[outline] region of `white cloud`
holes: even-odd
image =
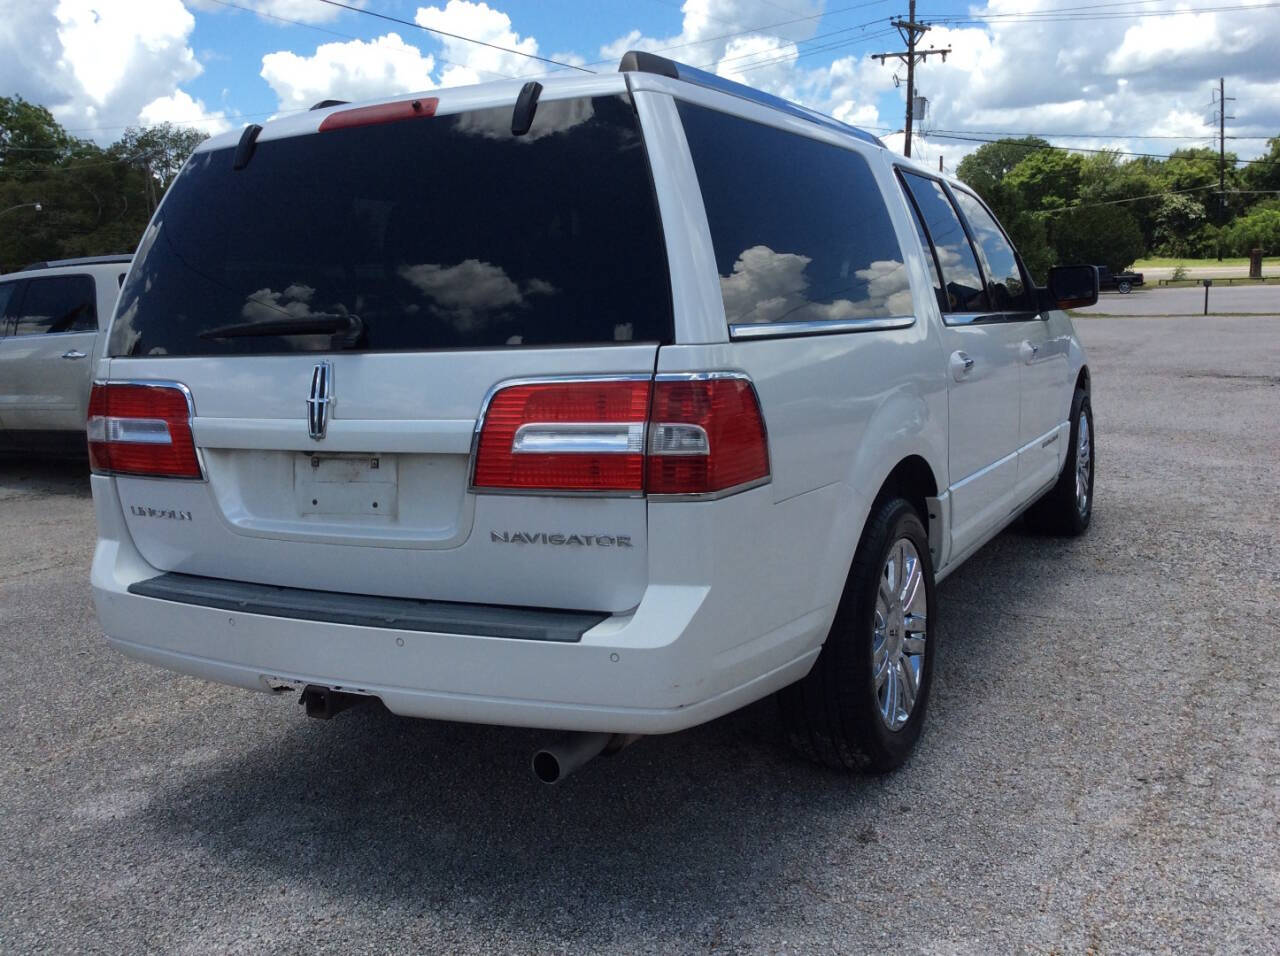
[[[341,8],[312,0],[236,0],[239,4],[262,14],[270,21],[271,16],[307,23],[319,23],[332,21],[343,12]],[[227,12],[227,8],[210,0],[187,0],[188,5],[196,9],[215,13]],[[353,6],[364,6],[364,0],[343,0]]]
[[[107,143],[119,137],[122,126],[140,122],[142,109],[160,98],[186,96],[178,87],[203,72],[188,42],[195,20],[180,0],[60,0],[56,4],[10,3],[0,19],[0,88],[7,94],[16,93],[47,107],[64,126]]]
[[[142,107],[139,114],[140,121],[145,125],[157,125],[165,122],[197,128],[210,135],[215,135],[230,129],[231,125],[223,111],[208,111],[202,101],[194,99],[184,91],[178,89],[172,96],[159,97]]]
[[[521,37],[513,30],[510,16],[481,2],[473,3],[466,0],[450,0],[443,9],[434,6],[418,8],[414,20],[421,26],[479,40],[520,52],[512,53],[445,36],[439,38],[443,47],[442,61],[445,61],[439,84],[446,86],[471,85],[504,76],[508,77],[544,71],[541,67],[546,66],[519,54],[539,55],[539,46],[535,37]]]
[[[323,44],[310,56],[302,56],[286,50],[264,55],[261,75],[276,93],[281,109],[305,109],[324,99],[362,100],[430,89],[437,85],[430,76],[435,64],[434,57],[407,43],[396,33],[389,33],[370,41],[356,40]]]

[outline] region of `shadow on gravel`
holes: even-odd
[[[0,499],[17,495],[37,494],[42,495],[68,495],[87,498],[90,494],[89,469],[87,459],[60,458],[45,458],[26,453],[0,452]]]
[[[1009,646],[1019,641],[1016,608],[1039,603],[1054,574],[1018,574],[1016,597],[1005,597],[998,579],[1001,569],[1054,561],[1064,546],[1016,530],[1006,533],[939,588],[943,610],[984,593],[979,612],[967,607],[943,618],[944,651],[930,724],[916,759],[899,773],[882,778],[850,777],[813,767],[790,754],[777,727],[772,698],[686,733],[643,739],[617,756],[598,759],[554,789],[536,783],[527,769],[531,752],[547,735],[541,732],[398,718],[373,705],[345,713],[330,722],[299,720],[267,745],[174,780],[146,814],[162,840],[290,884],[314,885],[359,907],[372,906],[430,919],[449,913],[529,939],[541,932],[588,942],[646,943],[646,932],[660,926],[688,931],[690,945],[714,944],[724,921],[769,922],[769,910],[820,905],[854,905],[902,854],[929,857],[928,829],[901,823],[926,817],[947,829],[949,789],[969,776],[974,787],[988,767],[967,764],[975,725],[990,729],[983,696],[1010,665]],[[832,870],[842,873],[843,889],[822,885]]]

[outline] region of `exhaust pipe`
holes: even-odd
[[[569,732],[556,738],[533,754],[531,764],[534,775],[545,784],[554,785],[601,753],[614,754],[638,739],[641,735],[614,734],[601,732]]]

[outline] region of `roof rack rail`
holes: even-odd
[[[852,135],[883,148],[885,144],[875,135],[808,108],[776,96],[655,54],[643,51],[628,51],[621,59],[618,72],[641,72],[659,75],[727,93],[747,100],[771,107],[822,126]]]
[[[350,101],[335,99],[324,99],[312,105],[309,109],[311,111],[342,105],[347,105]]]
[[[33,263],[24,267],[20,271],[28,271],[53,268],[100,264],[125,263],[131,262],[134,254],[115,254],[113,255],[106,255],[42,261]]]

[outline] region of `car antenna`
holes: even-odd
[[[541,84],[535,81],[529,81],[524,84],[517,99],[512,116],[511,131],[513,136],[523,136],[530,130],[536,111],[539,97],[543,88]]]

